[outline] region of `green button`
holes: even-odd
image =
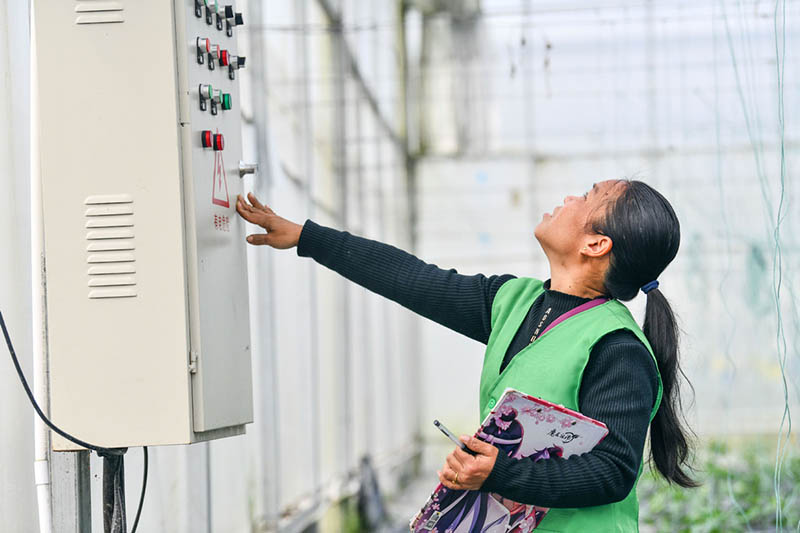
[[[493,398],[491,398],[488,403],[488,407],[491,408],[493,408],[496,404],[496,400]]]
[[[223,111],[224,110],[230,110],[231,108],[231,98],[230,94],[226,93],[225,92],[222,96],[222,102],[221,102]]]

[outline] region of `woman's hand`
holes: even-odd
[[[247,237],[249,243],[255,245],[268,245],[277,249],[287,249],[297,246],[302,229],[302,226],[280,217],[269,207],[261,204],[252,193],[248,193],[249,204],[240,194],[237,198],[236,209],[240,216],[249,222],[260,226],[266,230],[266,234],[254,234]]]
[[[478,490],[489,476],[494,466],[499,450],[494,446],[474,437],[466,436],[461,436],[460,440],[466,444],[468,448],[478,455],[473,456],[457,448],[448,456],[445,465],[438,474],[441,483],[448,488],[460,490]]]

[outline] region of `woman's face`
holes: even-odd
[[[602,215],[607,205],[623,190],[624,184],[623,180],[608,180],[596,184],[582,196],[567,196],[564,200],[562,205],[555,207],[551,213],[545,213],[542,219],[535,229],[535,235],[548,257],[577,255],[583,247],[589,244],[593,235],[590,222]]]

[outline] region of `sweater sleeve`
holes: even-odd
[[[624,499],[633,488],[642,459],[651,410],[657,396],[657,376],[655,363],[644,345],[631,332],[619,331],[607,335],[595,345],[583,375],[579,397],[580,409],[583,414],[603,422],[608,426],[609,434],[590,452],[568,458],[552,458],[534,462],[528,459],[515,459],[500,455],[490,475],[480,490],[497,493],[520,503],[559,508],[587,507],[612,503]]]
[[[479,274],[469,276],[460,274],[454,269],[446,270],[425,262],[410,254],[393,246],[316,224],[308,219],[303,226],[296,253],[303,257],[310,257],[320,264],[340,274],[346,278],[419,314],[455,331],[485,344],[488,340],[491,328],[491,306],[494,297],[501,285],[515,276],[510,275],[486,276]]]

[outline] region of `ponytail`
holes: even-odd
[[[651,424],[650,433],[651,458],[657,469],[666,479],[683,487],[696,487],[700,485],[686,471],[691,449],[683,422],[679,378],[685,378],[678,359],[678,327],[671,307],[662,293],[657,288],[648,292],[643,330],[654,352],[662,382],[663,394],[660,406]]]
[[[680,394],[680,378],[686,379],[678,361],[678,329],[675,317],[670,305],[655,283],[651,287],[649,282],[656,280],[677,254],[680,238],[679,222],[669,202],[659,193],[649,186],[639,181],[623,181],[625,188],[609,206],[604,215],[591,224],[593,232],[610,237],[613,243],[604,285],[610,297],[625,301],[630,300],[638,294],[640,288],[647,284],[647,301],[643,331],[653,350],[663,387],[662,401],[650,426],[651,458],[656,468],[667,480],[683,487],[696,487],[700,484],[689,475],[692,448],[688,436],[690,432],[683,418]]]

